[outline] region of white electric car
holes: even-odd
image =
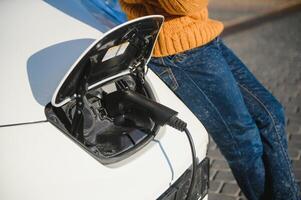
[[[116,92],[126,88],[141,96],[164,105],[178,112],[178,116],[186,122],[193,138],[198,161],[196,180],[192,199],[206,199],[209,182],[209,161],[206,157],[208,140],[208,134],[202,125],[192,113],[175,95],[147,66],[154,44],[163,21],[162,16],[148,16],[125,23],[105,32],[113,23],[90,5],[88,1],[0,1],[0,58],[1,62],[0,75],[0,93],[0,200],[90,200],[94,199],[115,200],[152,200],[156,199],[165,200],[185,199],[191,180],[191,149],[185,134],[169,126],[160,126],[148,116],[148,111],[141,108],[135,111],[135,105],[130,106],[135,114],[121,119],[112,103],[120,100]]]

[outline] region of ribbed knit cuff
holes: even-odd
[[[163,27],[159,36],[153,52],[153,57],[162,57],[179,53],[188,50],[207,44],[219,35],[220,35],[223,30],[223,25],[221,22],[213,20],[206,20],[208,21],[198,23],[194,23],[189,25],[183,30],[177,30],[176,32],[170,31],[170,27]]]

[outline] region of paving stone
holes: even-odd
[[[208,147],[209,150],[213,150],[217,149],[217,146],[215,142],[211,141],[210,140]]]
[[[298,115],[293,115],[291,114],[286,116],[288,117],[286,118],[289,118],[287,126],[287,128],[294,132],[294,134],[300,134],[301,132],[301,117],[296,116]]]
[[[297,108],[297,112],[295,113],[293,113],[287,114],[287,117],[289,117],[291,121],[293,120],[297,122],[297,124],[300,124],[301,122],[301,114],[299,111],[298,113],[299,108]]]
[[[227,160],[214,160],[212,166],[211,165],[212,169],[223,170],[227,169],[231,170],[230,169],[226,161]]]
[[[301,145],[301,141],[297,141],[291,140],[290,142],[289,140],[289,145],[290,149],[297,149],[295,150],[300,149]]]
[[[292,124],[300,125],[301,123],[301,118],[297,117],[295,116],[297,115],[292,114],[288,114],[287,116],[289,119],[287,126],[288,126]],[[301,83],[300,84],[301,86]]]
[[[290,151],[300,151],[301,150],[300,147],[296,146],[295,147],[291,146],[292,141],[289,141],[288,144],[289,144],[288,149]]]
[[[299,187],[300,189],[301,187],[301,181],[299,180],[297,180],[297,184]]]
[[[231,181],[235,181],[235,179],[231,172],[232,171],[218,171],[215,177],[214,176],[214,180],[219,181],[217,180],[222,181],[220,180],[229,181],[227,182]]]
[[[247,199],[242,191],[240,191],[239,196],[239,197],[243,199]]]
[[[294,160],[293,162],[293,166],[294,170],[301,170],[301,160]]]
[[[297,170],[294,170],[294,173],[296,177],[296,179],[301,180],[301,169]]]
[[[212,159],[210,159],[210,167],[212,167],[214,160]]]
[[[293,114],[297,113],[298,109],[298,108],[299,107],[294,104],[289,102],[288,104],[284,105],[284,108],[287,115],[292,114]]]
[[[212,193],[213,194],[209,194],[208,198],[209,196],[208,200],[236,200],[236,197],[228,196],[220,194],[216,194]]]
[[[294,141],[301,141],[301,135],[297,135],[293,134],[291,137],[291,140]]]
[[[208,156],[212,159],[223,160],[224,159],[222,154],[220,153],[219,149],[214,149],[216,150],[212,150],[208,152]]]
[[[209,191],[213,193],[218,193],[222,187],[223,186],[223,182],[219,181],[210,181],[210,184]]]
[[[289,148],[288,151],[289,155],[292,160],[299,160],[300,158],[300,152],[299,147],[293,149]]]
[[[213,180],[215,177],[217,173],[217,170],[211,169],[210,170],[210,180]]]
[[[277,96],[278,100],[280,101],[282,105],[285,105],[289,103],[291,97],[282,95],[274,95]],[[282,92],[279,94],[283,93],[283,91],[279,91]]]
[[[294,99],[293,97],[290,103],[296,107],[294,108],[300,108],[301,104],[301,98],[299,96],[295,96]],[[301,83],[296,83],[299,84]]]
[[[237,184],[225,183],[221,191],[222,194],[233,196],[237,196],[239,194],[240,190],[240,189]]]
[[[300,131],[300,124],[297,124],[294,120],[290,119],[289,119],[287,128],[286,129],[286,130],[289,134],[294,135],[301,134]]]

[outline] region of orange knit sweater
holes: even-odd
[[[159,14],[164,16],[165,20],[152,55],[155,57],[161,57],[178,53],[203,45],[211,41],[221,33],[223,29],[223,23],[208,18],[208,8],[207,10],[208,0],[119,0],[123,10],[127,15],[129,19],[155,14]]]

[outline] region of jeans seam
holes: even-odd
[[[159,72],[158,76],[162,76],[164,74],[168,72],[168,69],[163,70],[160,74]]]
[[[186,71],[177,65],[177,64],[170,60],[171,66],[169,67],[173,67],[178,69],[181,70]]]
[[[173,73],[171,68],[168,68],[167,70],[169,77],[172,81],[172,84],[174,85],[171,86],[174,91],[177,89],[179,85],[176,79],[174,74]]]
[[[286,156],[285,150],[281,142],[279,130],[277,129],[274,117],[273,115],[265,105],[258,97],[245,87],[242,85],[238,83],[237,83],[239,86],[240,87],[252,96],[264,109],[268,114],[272,120],[274,129],[276,133],[278,141],[279,144],[281,148],[281,152],[284,156],[289,167],[290,171],[290,179],[291,183],[295,183],[292,172],[293,172],[292,168],[290,164],[290,160],[287,155]],[[298,193],[298,191],[296,191],[294,192]],[[294,189],[295,190],[295,186]]]
[[[159,74],[159,76],[164,75],[162,74],[167,73],[169,78],[170,78],[171,82],[172,82],[170,87],[174,92],[179,86],[179,85],[173,72],[171,68],[171,66],[167,65],[162,57],[160,57],[161,61],[163,66],[166,67],[166,70],[165,70]],[[174,65],[172,62],[171,63]]]
[[[212,102],[202,90],[188,74],[184,71],[183,73],[187,76],[198,89],[200,92],[204,94],[204,95],[208,101],[213,107],[216,111],[224,124],[227,130],[228,134],[230,134],[230,135],[235,143],[236,149],[239,153],[239,156],[242,157],[242,154],[238,147],[238,144],[236,140],[233,136],[233,135],[230,130],[227,124],[222,116],[216,107]],[[248,177],[246,177],[247,183],[247,185],[251,185],[250,181]],[[241,166],[241,160],[238,160],[238,161]],[[242,169],[245,170],[247,169]]]
[[[163,58],[161,56],[160,58],[163,66],[166,66],[166,64]]]
[[[227,124],[222,116],[216,107],[203,91],[195,82],[184,70],[184,73],[197,88],[206,98],[208,101],[213,107],[218,114],[226,128],[228,133],[230,134],[231,138],[235,141],[236,149],[238,150],[240,158],[242,155],[242,154],[238,147],[237,141],[234,139],[233,135],[230,130]]]

